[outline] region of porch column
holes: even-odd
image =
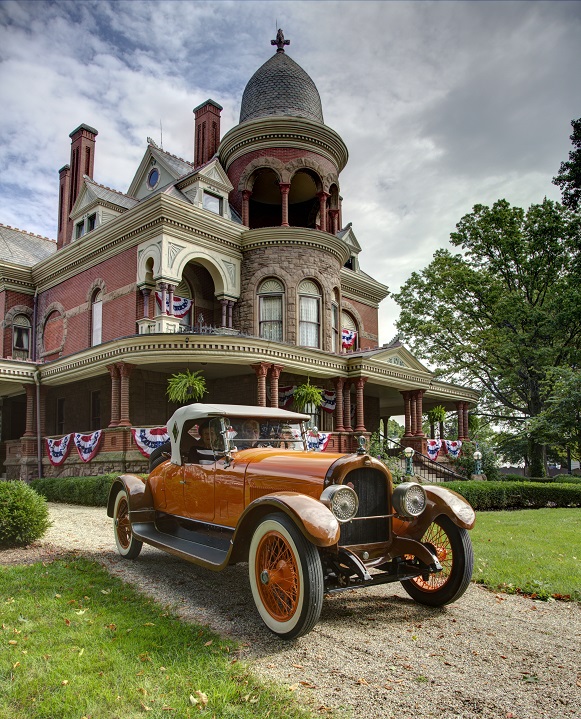
[[[335,421],[335,431],[341,432],[345,431],[344,422],[343,394],[343,390],[345,382],[345,378],[337,377],[334,381],[336,396]]]
[[[282,217],[281,226],[289,227],[288,216],[288,198],[291,186],[290,183],[279,183],[282,201]]]
[[[409,391],[410,399],[410,437],[415,436],[416,420],[416,400],[415,391]]]
[[[327,209],[326,205],[329,194],[323,191],[316,194],[319,200],[320,210],[319,208],[320,220],[320,230],[326,232],[327,230]]]
[[[242,193],[242,224],[247,227],[249,227],[249,200],[253,192],[249,190],[243,190]]]
[[[456,402],[455,404],[457,413],[458,433],[458,439],[463,441],[464,437],[464,402]]]
[[[120,408],[119,404],[120,392],[120,376],[118,367],[115,363],[107,366],[111,379],[111,420],[108,426],[110,427],[114,427],[118,426],[120,417]]]
[[[464,425],[464,439],[468,441],[469,439],[469,424],[468,407],[468,403],[465,402],[464,405],[463,409]]]
[[[344,417],[344,430],[349,432],[353,431],[351,423],[351,393],[350,395],[351,381],[346,379],[344,386],[343,393]]]
[[[366,431],[364,421],[364,386],[367,381],[367,377],[358,377],[355,383],[356,389],[356,422],[355,431],[364,432]]]
[[[405,427],[404,437],[408,437],[412,436],[411,425],[411,394],[409,391],[401,392],[404,401],[404,405]]]
[[[143,301],[143,318],[148,320],[149,316],[149,301],[151,290],[149,287],[142,287],[141,290]]]
[[[267,406],[266,383],[266,377],[270,364],[263,362],[252,365],[251,366],[255,371],[257,379],[257,406],[265,407]]]
[[[270,372],[270,406],[274,408],[278,408],[279,377],[284,367],[282,365],[278,365],[272,364]]]
[[[160,315],[167,315],[167,307],[166,309],[167,301],[167,284],[164,282],[160,282],[158,285],[161,295],[161,306]]]
[[[222,327],[226,327],[227,318],[228,300],[224,299],[223,298],[220,302],[222,309],[222,316],[221,325]]]
[[[418,390],[415,392],[416,398],[416,425],[414,435],[422,437],[425,436],[423,432],[422,424],[423,414],[423,395],[425,392],[425,390]]]
[[[39,395],[40,405],[38,410],[40,414],[40,433],[41,437],[46,436],[46,397],[47,389],[45,385],[41,385],[39,389]]]
[[[169,306],[168,315],[173,317],[174,313],[174,285],[172,284],[168,284],[167,287],[168,287],[169,299]]]
[[[32,437],[36,436],[35,425],[35,403],[36,385],[25,385],[26,399],[26,423],[24,437]]]
[[[128,364],[124,362],[119,362],[117,365],[120,376],[120,399],[119,403],[120,407],[120,416],[118,426],[131,426],[131,421],[129,415],[129,377],[135,365]]]
[[[228,328],[232,329],[233,327],[233,309],[235,302],[229,299],[228,304],[228,319],[227,324]]]

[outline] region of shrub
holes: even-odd
[[[515,474],[499,474],[498,481],[536,482],[539,483],[549,483],[572,484],[581,484],[581,476],[567,475],[557,475],[553,477],[526,477]]]
[[[20,481],[0,481],[0,546],[15,546],[28,544],[42,537],[51,524],[49,517],[46,500],[25,483]]]
[[[118,474],[108,474],[97,476],[48,478],[36,479],[31,482],[31,486],[40,494],[49,501],[90,506],[106,506],[111,486]]]
[[[568,484],[551,483],[515,482],[500,481],[492,482],[468,481],[470,482],[446,482],[446,487],[459,493],[478,511],[524,508],[559,507],[570,507],[581,506],[581,486]]]
[[[460,457],[450,460],[453,470],[463,475],[468,479],[475,473],[475,461],[472,457],[477,448],[482,454],[482,471],[486,476],[488,480],[496,481],[499,476],[499,463],[498,456],[492,448],[482,442],[477,445],[473,441],[463,441]]]

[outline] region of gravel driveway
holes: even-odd
[[[146,546],[137,561],[122,560],[115,551],[111,522],[104,509],[49,504],[54,524],[43,541],[30,550],[0,551],[0,563],[29,560],[71,549],[92,555],[111,572],[162,603],[171,604],[182,619],[202,623],[245,644],[245,656],[258,674],[286,685],[293,694],[321,715],[341,708],[352,717],[376,718],[546,719],[581,718],[581,606],[574,603],[544,603],[516,596],[495,594],[473,585],[457,603],[443,609],[430,609],[414,603],[397,584],[338,594],[326,599],[320,622],[309,635],[289,643],[278,639],[265,628],[255,611],[249,588],[246,564],[216,574],[189,564]]]

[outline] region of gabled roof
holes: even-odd
[[[121,192],[97,183],[86,175],[82,176],[84,181],[76,201],[71,211],[71,217],[79,214],[82,209],[94,203],[105,203],[113,205],[122,209],[130,209],[140,202],[135,198],[129,196]]]
[[[0,261],[31,267],[41,261],[46,259],[56,252],[56,241],[15,228],[0,224]]]
[[[428,373],[431,375],[434,374],[426,367],[396,338],[390,343],[374,349],[368,350],[362,350],[357,352],[349,353],[348,357],[362,356],[377,361]]]
[[[135,196],[139,188],[145,180],[149,169],[152,164],[152,159],[156,163],[158,163],[175,181],[191,173],[194,169],[194,165],[188,161],[171,154],[159,147],[148,137],[148,145],[141,162],[128,190],[127,194],[131,196]]]
[[[205,181],[209,184],[228,193],[232,191],[233,187],[217,156],[215,156],[205,163],[195,169],[195,171],[181,178],[177,184],[177,186],[180,190],[199,181]]]
[[[346,227],[337,232],[337,236],[344,241],[357,253],[361,252],[361,246],[358,241],[353,231],[351,222]]]

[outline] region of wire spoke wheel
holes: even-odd
[[[467,530],[459,527],[445,515],[441,515],[429,526],[422,539],[422,543],[428,547],[437,556],[442,568],[442,572],[427,573],[411,579],[402,581],[402,586],[411,597],[420,603],[432,606],[442,606],[458,599],[466,590],[472,577],[473,565],[473,553],[471,541]]]
[[[288,639],[301,636],[311,630],[319,619],[323,598],[323,572],[318,549],[308,541],[290,518],[279,513],[265,516],[255,529],[250,545],[249,556],[249,579],[254,600],[260,616],[269,629],[281,637]]]

